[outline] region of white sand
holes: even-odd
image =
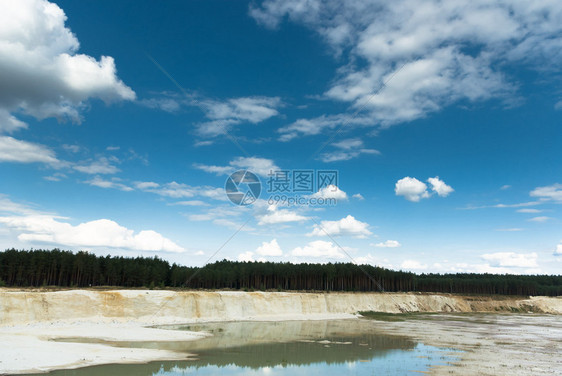
[[[38,323],[0,328],[0,374],[37,373],[57,369],[64,369],[111,363],[141,363],[153,360],[173,360],[188,359],[188,354],[161,350],[113,347],[106,344],[88,343],[60,342],[52,340],[69,338],[87,340],[118,341],[188,341],[202,338],[206,334],[183,331],[178,331],[149,328],[144,327],[138,324],[81,322],[67,323]]]

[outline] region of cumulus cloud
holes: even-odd
[[[317,192],[310,196],[317,199],[321,198],[322,199],[328,199],[345,200],[349,199],[346,193],[335,185],[329,185],[319,189]]]
[[[258,225],[264,225],[281,224],[295,222],[302,222],[308,220],[309,218],[298,213],[287,209],[280,209],[274,205],[270,205],[264,213],[258,207],[257,210]]]
[[[284,255],[283,254],[283,252],[276,239],[274,239],[269,242],[263,242],[262,245],[257,248],[255,252],[260,255],[263,256],[275,256],[275,257]]]
[[[374,244],[375,247],[384,248],[396,248],[401,246],[401,245],[398,241],[394,240],[387,240],[387,241]]]
[[[278,28],[284,20],[304,25],[320,35],[342,65],[328,90],[324,93],[325,97],[350,103],[353,109],[359,109],[370,119],[372,125],[387,126],[420,118],[451,104],[459,102],[468,103],[498,98],[506,102],[517,102],[516,84],[508,73],[508,66],[524,66],[542,69],[546,66],[555,66],[562,56],[561,42],[559,36],[562,31],[562,4],[553,1],[521,2],[466,0],[451,2],[432,0],[420,2],[412,0],[383,1],[379,0],[356,1],[316,0],[268,0],[250,6],[250,15],[260,24],[270,28]],[[322,127],[332,127],[328,119],[316,118],[299,120],[282,131],[285,141],[301,134],[319,134]]]
[[[555,250],[553,254],[556,256],[562,256],[562,242],[561,240],[560,244],[557,245]]]
[[[253,256],[254,256],[254,253],[250,251],[246,251],[248,252],[244,252],[238,255],[237,260],[241,262],[254,262],[255,260]]]
[[[365,238],[373,234],[368,229],[369,225],[367,223],[356,220],[353,216],[349,215],[348,216],[337,221],[321,221],[320,225],[315,224],[312,232],[306,235],[309,236],[350,236],[358,238]]]
[[[406,177],[397,181],[395,185],[395,194],[398,196],[404,196],[408,201],[417,202],[424,198],[428,198],[431,196],[427,189],[427,185],[418,179],[410,177]],[[437,177],[427,179],[430,184],[432,191],[441,197],[445,197],[455,190]]]
[[[309,242],[306,246],[294,248],[291,253],[293,256],[300,257],[309,257],[318,258],[323,257],[328,258],[341,259],[345,257],[344,253],[336,246],[331,242],[319,240],[315,241]]]
[[[452,187],[448,185],[437,177],[433,177],[435,178],[428,178],[428,181],[431,185],[432,190],[436,193],[441,197],[445,197],[449,195],[449,194],[455,190]]]
[[[404,196],[408,200],[414,202],[419,202],[423,198],[428,198],[429,194],[427,190],[427,185],[415,178],[408,177],[404,177],[396,182],[395,187],[395,194],[398,196]]]
[[[551,200],[558,202],[562,202],[562,184],[557,183],[549,186],[538,187],[534,189],[534,190],[530,192],[530,196],[539,198],[544,201]]]
[[[356,199],[360,201],[363,201],[364,199],[364,197],[359,193],[352,195],[352,198]]]
[[[534,268],[538,267],[537,260],[539,256],[535,252],[526,254],[522,254],[511,252],[499,252],[495,253],[484,254],[480,257],[489,262],[490,266],[494,267],[521,268]]]
[[[67,18],[63,10],[56,4],[43,0],[26,0],[16,1],[2,0],[0,18],[0,71],[0,116],[5,119],[7,113],[23,113],[41,119],[52,117],[80,122],[80,110],[88,98],[98,98],[107,102],[135,99],[135,93],[117,77],[114,59],[108,56],[102,56],[99,61],[90,56],[78,53],[79,43],[77,37],[64,25]],[[8,125],[3,124],[2,128],[9,130],[23,127],[22,123],[14,122],[14,118],[9,118]]]
[[[18,241],[45,244],[54,244],[66,247],[107,247],[143,251],[184,252],[183,248],[155,231],[149,230],[144,230],[137,233],[120,225],[112,220],[102,219],[86,222],[75,226],[69,223],[62,221],[58,218],[50,215],[33,214],[24,216],[8,216],[0,217],[0,223],[19,233]]]

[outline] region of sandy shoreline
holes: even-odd
[[[187,360],[190,353],[141,348],[114,347],[98,342],[109,341],[141,342],[146,341],[194,341],[207,335],[202,333],[154,328],[150,326],[211,321],[261,321],[355,319],[359,310],[374,310],[390,312],[411,311],[445,312],[476,307],[458,297],[438,295],[392,294],[307,294],[301,293],[181,292],[129,290],[105,292],[76,290],[56,292],[28,292],[0,291],[0,374],[40,373],[56,369],[66,369],[113,363],[141,363],[165,360]],[[560,371],[557,351],[562,335],[561,316],[547,315],[501,315],[497,322],[488,322],[496,315],[485,315],[477,320],[478,315],[448,315],[430,315],[428,319],[399,322],[376,322],[382,333],[397,334],[407,336],[429,345],[464,350],[460,363],[453,367],[438,367],[431,370],[435,374],[476,374],[503,375],[522,374],[553,374],[552,370]],[[477,307],[516,307],[562,313],[562,298],[540,298],[477,302]],[[63,342],[64,338],[93,343]]]

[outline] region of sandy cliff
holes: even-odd
[[[89,320],[122,320],[146,323],[166,323],[200,321],[262,320],[331,318],[350,317],[359,311],[405,312],[513,312],[562,313],[562,298],[532,297],[528,299],[509,298],[493,299],[486,297],[467,297],[441,294],[389,293],[328,293],[244,292],[224,292],[121,290],[104,291],[78,290],[47,292],[19,291],[0,289],[0,325],[10,325],[44,321]]]

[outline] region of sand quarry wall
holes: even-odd
[[[529,312],[562,314],[562,297],[505,298],[471,297],[441,294],[393,293],[298,293],[276,292],[225,292],[131,290],[116,290],[20,291],[0,289],[0,326],[36,322],[71,320],[133,321],[151,323],[164,323],[202,321],[266,320],[350,317],[360,311],[399,312]]]

